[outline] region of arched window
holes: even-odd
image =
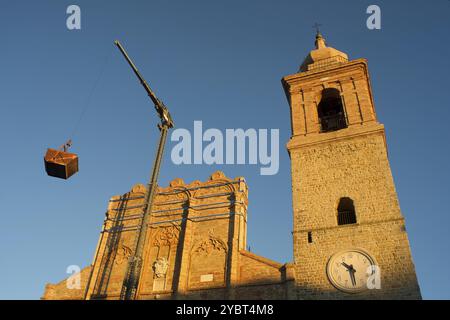
[[[339,130],[347,127],[347,123],[344,111],[340,94],[338,89],[332,88],[327,88],[322,91],[322,95],[321,100],[318,106],[318,113],[321,126],[321,132],[325,132]]]
[[[353,200],[347,197],[344,197],[340,199],[337,210],[338,212],[338,225],[340,225],[353,224],[357,222],[355,210],[353,202]]]

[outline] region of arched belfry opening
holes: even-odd
[[[338,208],[337,209],[338,213],[337,215],[338,221],[338,225],[354,224],[357,222],[355,209],[354,204],[352,199],[347,197],[344,197],[339,200]]]
[[[345,128],[347,128],[347,123],[342,101],[339,90],[334,88],[327,88],[322,91],[321,99],[318,108],[318,114],[321,127],[321,132],[326,132],[338,130]]]

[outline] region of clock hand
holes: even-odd
[[[354,273],[352,271],[351,275],[351,279],[353,286],[356,286],[356,281]]]
[[[349,273],[353,287],[354,286],[356,285],[356,281],[354,273],[357,271],[353,268],[353,265],[349,265],[344,262],[340,263],[346,268]]]
[[[356,282],[355,275],[356,271],[353,267],[352,264],[350,267],[352,268],[349,270],[350,276],[353,286],[356,286]]]
[[[352,267],[348,265],[344,262],[340,263],[348,270],[352,269]]]

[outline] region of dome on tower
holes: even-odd
[[[331,47],[327,47],[325,40],[319,31],[318,31],[316,35],[315,45],[315,49],[311,51],[308,55],[304,60],[299,69],[300,72],[308,71],[330,66],[330,65],[344,63],[348,61],[348,57],[347,54]]]

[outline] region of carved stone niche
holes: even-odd
[[[180,227],[178,226],[171,226],[167,227],[159,227],[155,230],[155,234],[152,242],[153,246],[157,246],[158,247],[176,245],[178,242]]]
[[[188,279],[188,287],[193,289],[198,288],[205,288],[211,286],[221,286],[225,285],[225,280],[227,261],[227,245],[223,240],[215,236],[211,229],[208,236],[196,242],[192,248],[190,259],[190,263]]]
[[[153,291],[161,291],[165,290],[166,282],[166,275],[168,270],[169,264],[169,263],[166,257],[160,257],[154,261],[152,265],[153,273],[154,271],[153,287]]]

